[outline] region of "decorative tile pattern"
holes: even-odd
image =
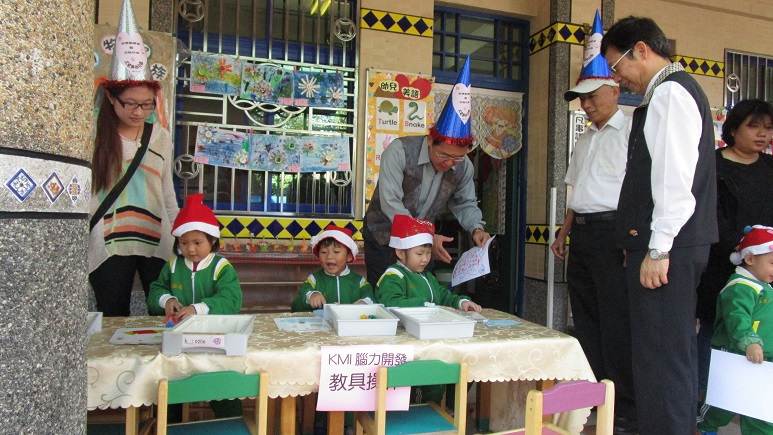
[[[277,218],[273,217],[216,216],[221,226],[221,238],[252,238],[295,239],[309,239],[320,232],[326,227],[331,224],[349,229],[353,232],[355,240],[363,240],[360,231],[362,227],[362,221],[345,220]]]
[[[538,244],[545,245],[549,244],[550,234],[548,225],[527,225],[526,232],[526,244]],[[560,225],[556,227],[556,233],[562,229]],[[570,238],[567,238],[567,244],[569,244]]]
[[[8,181],[6,185],[19,201],[24,201],[32,192],[37,186],[37,185],[29,174],[23,169],[19,169]]]
[[[585,41],[585,31],[583,26],[578,24],[556,22],[531,36],[529,46],[531,55],[557,42],[563,42],[578,45],[584,45]]]
[[[530,38],[529,46],[530,50],[530,56],[553,44],[561,42],[577,45],[585,45],[585,30],[583,26],[577,24],[556,22],[534,34]],[[703,75],[720,78],[724,78],[724,62],[691,57],[682,55],[676,55],[671,58],[672,61],[681,63],[687,72],[694,74]]]
[[[82,188],[78,180],[77,176],[73,176],[72,180],[70,182],[67,187],[67,193],[71,200],[74,205],[81,194]]]
[[[703,75],[713,77],[724,78],[724,62],[710,60],[679,55],[675,55],[671,57],[672,61],[681,63],[687,72],[694,74]]]
[[[433,18],[419,17],[415,16],[383,11],[361,8],[361,19],[360,28],[366,29],[378,30],[433,38],[433,26],[434,22]]]
[[[51,203],[54,203],[62,193],[64,190],[64,186],[56,173],[57,172],[53,172],[43,184],[41,187],[45,193]]]

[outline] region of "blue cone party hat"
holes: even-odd
[[[615,86],[619,86],[614,80],[606,60],[600,52],[601,43],[604,33],[599,11],[597,9],[590,35],[586,35],[587,40],[583,60],[583,67],[575,87],[565,93],[565,100],[570,101],[575,99],[581,94],[589,93],[604,85]]]
[[[443,142],[462,147],[470,147],[473,141],[471,133],[471,98],[469,54],[463,67],[440,115],[436,123],[430,130],[429,135],[432,140],[436,142]]]
[[[127,86],[148,85],[157,90],[158,84],[153,78],[151,74],[144,42],[138,28],[130,0],[124,0],[122,5],[113,53],[111,67],[106,85],[108,88],[116,86]]]

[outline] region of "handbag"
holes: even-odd
[[[136,171],[146,152],[149,147],[149,141],[153,129],[152,124],[144,129],[141,139],[141,146],[137,151],[131,163],[123,177],[116,183],[92,216],[90,222],[90,232],[94,228],[97,223],[102,219],[107,211],[113,204],[117,198],[122,192]]]

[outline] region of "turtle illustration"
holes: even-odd
[[[380,104],[378,108],[378,111],[390,115],[397,113],[398,109],[398,107],[392,104],[392,102],[388,100],[383,100]]]

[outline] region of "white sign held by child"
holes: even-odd
[[[462,254],[453,270],[451,282],[452,287],[467,281],[490,273],[490,267],[488,253],[488,248],[495,237],[491,237],[482,247],[475,246]]]
[[[745,356],[717,350],[712,350],[709,376],[708,380],[706,402],[710,405],[743,415],[769,422],[773,422],[773,391],[770,387],[773,383],[773,363],[767,362],[756,364],[748,361]]]
[[[356,345],[352,346],[321,346],[321,364],[319,388],[319,396],[317,402],[317,411],[376,411],[376,374],[379,366],[394,366],[413,360],[413,346],[401,345]],[[408,410],[410,395],[410,387],[387,389],[387,410]]]

